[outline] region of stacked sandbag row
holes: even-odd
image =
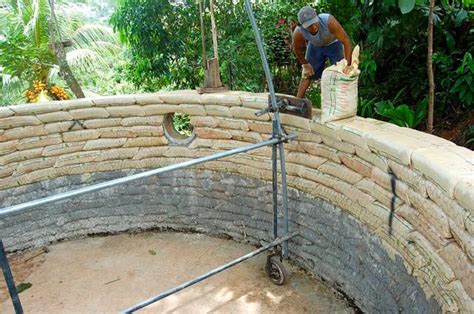
[[[322,124],[317,112],[313,120],[282,114],[281,119],[287,130],[298,134],[298,139],[285,145],[289,187],[332,203],[357,219],[382,240],[388,253],[403,258],[407,271],[416,277],[428,295],[434,295],[445,311],[471,311],[473,307],[472,297],[474,293],[472,267],[474,256],[474,188],[474,157],[473,152],[436,137],[375,120],[356,117]],[[178,91],[151,94],[110,97],[8,107],[0,107],[0,189],[4,190],[61,176],[102,172],[123,169],[144,169],[155,168],[260,141],[269,137],[271,132],[270,115],[255,117],[254,112],[266,107],[268,95],[237,92],[201,95],[193,91]],[[197,168],[238,174],[267,181],[271,179],[271,147],[199,165]],[[172,144],[166,134],[165,115],[176,112],[188,113],[196,137],[183,145]]]

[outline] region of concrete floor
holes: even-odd
[[[103,237],[95,237],[59,243],[48,247],[48,252],[34,250],[9,256],[16,283],[31,283],[32,287],[19,294],[25,313],[116,313],[245,254],[255,249],[251,246],[198,234],[189,234],[165,232],[159,233],[125,234]],[[290,274],[288,283],[281,287],[271,283],[264,271],[265,255],[260,255],[139,311],[145,313],[350,313],[355,312],[348,303],[330,289],[295,267],[286,265]],[[0,313],[14,313],[2,276],[0,280]]]

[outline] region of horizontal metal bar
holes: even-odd
[[[0,209],[0,217],[5,215],[14,213],[26,209],[69,198],[87,193],[104,189],[132,181],[188,167],[209,161],[211,161],[252,150],[282,142],[295,138],[297,136],[292,134],[281,138],[274,138],[254,144],[244,146],[227,151],[208,156],[203,157],[172,165],[167,166],[160,168],[125,177],[116,179],[109,181],[54,195],[40,199]]]
[[[294,234],[287,235],[281,238],[276,239],[272,242],[239,258],[197,277],[178,286],[174,288],[168,290],[158,295],[125,310],[121,313],[131,313],[158,301],[164,298],[180,291],[190,286],[200,282],[227,269],[255,256],[274,247],[291,238],[298,235],[298,233],[292,233]]]

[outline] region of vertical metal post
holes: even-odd
[[[272,180],[273,202],[273,237],[275,240],[278,236],[278,182],[277,169],[278,165],[277,160],[277,143],[272,146]],[[278,137],[278,129],[276,121],[273,121],[272,126],[273,124],[273,137]]]
[[[279,146],[280,156],[280,162],[282,177],[282,192],[283,204],[282,204],[284,212],[284,234],[287,235],[289,231],[289,226],[288,203],[287,183],[286,178],[286,167],[284,153],[284,148],[283,143],[279,143],[278,146]],[[288,259],[288,240],[283,243],[283,256]]]
[[[23,310],[21,304],[16,288],[14,280],[4,248],[3,242],[0,238],[0,262],[5,279],[8,288],[13,304],[16,314],[22,314]]]
[[[274,111],[274,118],[277,122],[277,125],[279,134],[282,134],[279,112],[277,109],[277,105],[275,92],[272,79],[272,75],[268,63],[262,40],[256,22],[249,0],[245,0],[245,7],[247,12],[254,32],[257,45],[263,66],[268,86],[271,102],[272,107]]]
[[[262,62],[268,85],[271,103],[274,114],[274,123],[275,123],[278,135],[274,132],[273,136],[281,137],[284,133],[281,127],[279,112],[276,100],[275,90],[274,89],[271,72],[269,67],[261,37],[256,22],[249,0],[245,0],[245,5],[255,36],[257,45]],[[286,180],[286,168],[285,163],[283,142],[278,144],[280,151],[280,158],[282,177],[283,208],[285,220],[284,223],[284,232],[287,236],[289,227],[288,216],[288,204]],[[288,259],[288,241],[283,242],[284,257]],[[275,210],[275,202],[274,204],[274,212]],[[275,178],[273,183],[275,185]],[[275,231],[275,225],[274,227],[274,233]],[[273,170],[275,171],[276,166]],[[276,192],[274,196],[275,198]]]

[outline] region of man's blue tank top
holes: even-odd
[[[327,46],[337,41],[337,39],[334,34],[331,33],[328,26],[328,22],[330,14],[323,13],[318,15],[319,19],[319,29],[317,33],[313,35],[306,29],[300,26],[298,28],[303,34],[305,40],[313,44],[314,46],[319,47]]]

